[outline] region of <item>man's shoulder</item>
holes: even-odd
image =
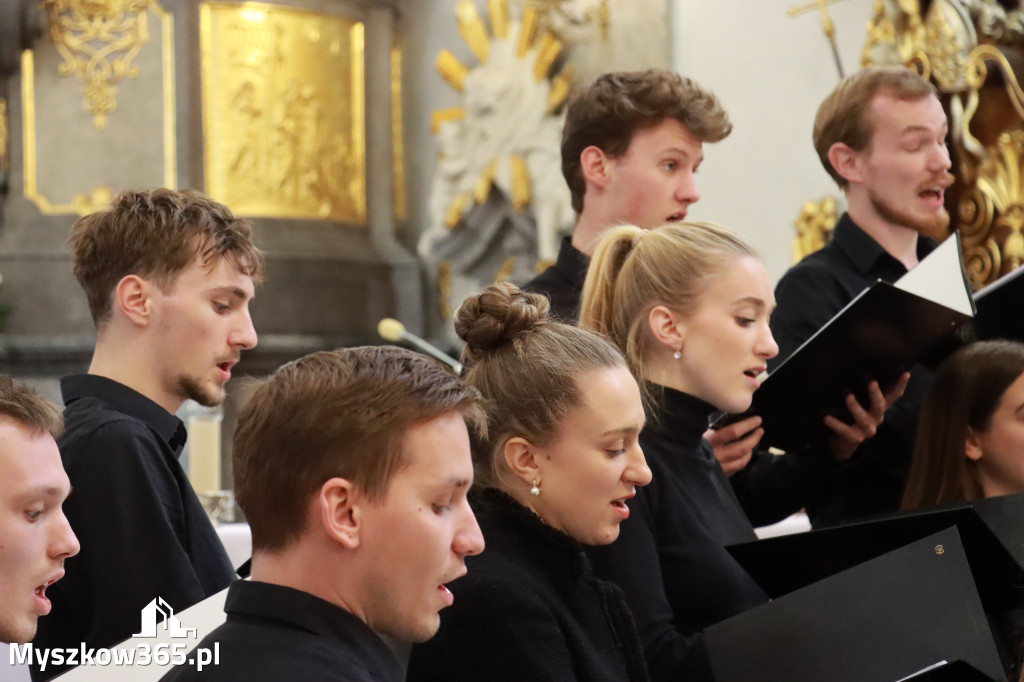
[[[340,682],[360,682],[378,679],[370,671],[371,665],[361,659],[358,652],[341,640],[316,634],[296,625],[275,619],[230,617],[227,621],[208,634],[196,647],[196,651],[204,649],[216,653],[218,664],[199,673],[187,666],[183,666],[164,677],[164,681],[179,682],[187,680],[291,679],[330,680]]]

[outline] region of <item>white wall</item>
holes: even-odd
[[[817,10],[791,19],[786,9],[803,2],[795,0],[673,0],[673,68],[713,91],[722,100],[735,126],[732,134],[721,143],[706,146],[699,182],[703,198],[690,212],[689,218],[717,221],[741,232],[758,249],[774,282],[791,265],[791,241],[795,233],[793,223],[805,201],[843,195],[821,166],[811,144],[812,123],[818,105],[838,82],[838,74]],[[846,0],[829,6],[844,68],[848,74],[858,67],[873,0]]]

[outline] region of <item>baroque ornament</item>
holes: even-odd
[[[84,84],[83,107],[93,118],[93,126],[100,131],[105,129],[108,115],[116,109],[117,84],[124,79],[137,77],[139,70],[132,62],[149,39],[146,12],[151,0],[42,0],[42,6],[48,13],[51,37],[63,60],[58,69],[61,75],[77,75]]]
[[[445,264],[441,308],[447,313],[449,295],[460,296],[496,279],[520,279],[531,273],[535,260],[553,260],[557,251],[559,234],[571,228],[575,216],[567,188],[560,172],[560,145],[564,103],[570,89],[570,68],[561,68],[562,43],[543,27],[537,9],[525,6],[521,19],[511,19],[507,0],[488,0],[489,27],[470,0],[461,0],[455,5],[460,34],[479,63],[468,67],[447,50],[440,52],[435,65],[446,82],[460,94],[461,106],[434,111],[431,126],[441,145],[430,198],[431,225],[420,241],[419,252],[427,261]]]

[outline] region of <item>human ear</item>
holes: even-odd
[[[148,325],[153,309],[153,296],[155,285],[151,282],[137,275],[132,274],[124,277],[117,284],[114,291],[114,305],[127,318],[134,324],[141,327]]]
[[[521,437],[514,437],[505,442],[504,449],[504,458],[509,468],[516,476],[529,483],[542,480],[542,469],[537,457],[536,448],[528,441]]]
[[[965,454],[968,459],[975,461],[980,461],[983,456],[983,452],[979,436],[975,430],[968,426],[965,444]]]
[[[319,490],[314,502],[319,515],[321,525],[328,536],[348,549],[354,549],[360,545],[361,517],[361,505],[366,503],[366,498],[356,490],[354,484],[344,478],[334,477],[325,482]]]
[[[598,187],[604,187],[608,181],[610,168],[609,157],[598,147],[592,145],[583,150],[580,157],[581,169],[585,182]]]
[[[828,159],[836,173],[849,182],[863,182],[863,176],[860,169],[858,153],[843,142],[836,142],[829,148],[828,155]]]
[[[673,351],[681,351],[685,342],[686,326],[682,318],[666,306],[660,305],[652,308],[648,316],[648,325],[652,336],[657,343]]]

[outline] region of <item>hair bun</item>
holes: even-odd
[[[550,307],[547,297],[540,294],[524,292],[512,283],[503,282],[490,285],[480,293],[467,298],[456,312],[454,320],[456,333],[466,344],[463,354],[464,362],[472,364],[485,355],[511,342],[518,336],[549,320],[548,312]]]

